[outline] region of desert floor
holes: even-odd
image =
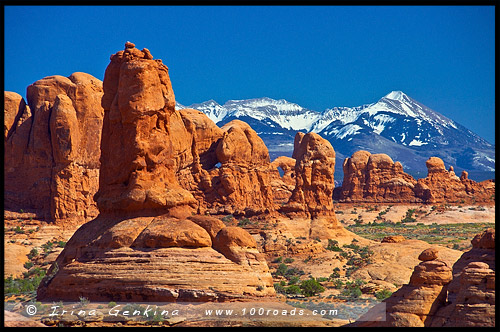
[[[312,310],[322,308],[329,303],[336,303],[362,300],[368,303],[382,299],[407,283],[415,265],[419,263],[417,257],[421,251],[431,246],[441,247],[442,258],[453,264],[463,253],[471,248],[470,242],[474,235],[490,227],[495,228],[495,205],[451,205],[443,204],[433,205],[411,204],[350,204],[336,203],[335,208],[337,221],[343,226],[332,241],[301,235],[301,226],[294,220],[271,221],[267,226],[263,220],[253,219],[220,218],[225,222],[245,228],[254,236],[259,244],[263,245],[262,232],[269,232],[275,236],[274,242],[284,244],[272,254],[266,254],[275,285],[281,285],[283,290],[278,296],[280,301]],[[34,300],[36,284],[55,260],[78,226],[61,226],[36,220],[33,214],[7,211],[4,214],[4,255],[5,303],[12,306]],[[309,298],[292,292],[290,287],[312,277],[319,281],[325,290]],[[396,243],[380,243],[385,236],[403,235],[407,241]],[[333,325],[340,325],[347,321],[341,317]],[[359,289],[362,294],[354,294]]]

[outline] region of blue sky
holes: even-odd
[[[148,48],[154,57],[162,59],[168,67],[177,101],[185,105],[213,99],[222,104],[228,100],[264,97],[287,100],[318,111],[335,106],[356,106],[374,102],[393,90],[401,90],[418,101],[467,127],[494,144],[495,76],[495,15],[493,6],[305,6],[226,6],[201,7],[181,6],[136,6],[130,7],[106,6],[5,6],[4,10],[5,90],[17,92],[24,96],[27,85],[50,74],[68,76],[77,71],[89,73],[102,80],[110,55],[123,48],[126,41],[135,42],[137,49]]]

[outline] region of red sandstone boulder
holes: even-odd
[[[387,236],[382,239],[381,243],[397,243],[405,241],[406,239],[404,236],[400,235],[394,235],[392,236]]]

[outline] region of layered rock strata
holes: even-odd
[[[27,88],[27,104],[19,94],[5,91],[4,116],[4,145],[5,149],[4,196],[5,209],[16,211],[36,211],[39,218],[51,221],[75,221],[80,223],[96,216],[98,212],[93,196],[98,188],[101,131],[104,112],[101,106],[102,82],[89,74],[75,73],[68,77],[58,76],[50,76],[35,82]]]
[[[202,183],[207,175],[214,181],[210,173],[215,162],[238,169],[241,158],[255,166],[262,160],[266,160],[261,147],[253,146],[242,154],[235,142],[249,144],[258,142],[245,124],[239,123],[220,129],[206,121],[205,117],[193,110],[177,112],[167,67],[159,60],[154,60],[147,49],[139,50],[131,43],[127,43],[124,50],[113,55],[105,74],[102,104],[105,111],[102,134],[99,190],[95,196],[100,213],[98,217],[79,228],[68,242],[40,285],[37,294],[39,300],[76,300],[80,297],[103,301],[218,301],[256,297],[266,297],[274,294],[272,280],[264,256],[258,252],[255,240],[243,229],[225,226],[220,220],[205,216],[191,216],[201,205],[195,197],[200,190],[197,184]],[[237,186],[238,178],[231,180],[218,173],[229,186]]]

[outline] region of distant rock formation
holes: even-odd
[[[403,172],[401,163],[392,161],[390,157],[384,154],[372,154],[362,150],[354,153],[350,158],[346,158],[343,165],[344,179],[341,188],[335,188],[334,199],[344,202],[430,203],[494,203],[495,182],[491,180],[478,183],[467,178],[467,172],[463,172],[460,178],[455,174],[453,167],[448,170],[445,169],[444,162],[438,157],[430,157],[426,163],[428,174],[426,178],[416,180],[408,174]]]
[[[475,236],[471,242],[473,247],[470,251],[466,252],[450,267],[445,261],[440,259],[437,248],[429,248],[423,251],[418,257],[422,262],[416,266],[408,284],[401,288],[384,301],[386,305],[386,319],[378,321],[359,321],[350,325],[365,327],[482,327],[495,327],[495,230],[491,228]]]
[[[89,220],[97,215],[98,211],[93,197],[98,187],[101,130],[104,112],[101,106],[102,82],[89,74],[75,73],[68,77],[58,76],[49,76],[34,83],[27,88],[27,104],[19,94],[5,91],[4,116],[4,145],[5,149],[4,196],[5,209],[16,211],[35,211],[39,217],[51,221],[80,222]]]
[[[329,142],[317,134],[311,133],[304,134],[299,132],[295,135],[294,149],[292,157],[296,160],[295,167],[295,187],[288,202],[281,209],[282,212],[292,215],[303,215],[310,218],[314,218],[318,216],[334,215],[333,202],[334,179],[335,151]]]
[[[37,295],[38,300],[77,300],[82,296],[90,300],[117,301],[218,301],[275,295],[271,276],[264,256],[258,252],[255,240],[243,229],[225,226],[221,221],[212,217],[191,215],[201,206],[195,197],[207,174],[206,168],[212,168],[217,160],[229,170],[236,169],[232,174],[217,174],[223,183],[216,188],[226,190],[232,186],[238,194],[234,196],[235,204],[250,192],[238,192],[239,181],[247,181],[251,189],[260,190],[262,182],[250,169],[250,165],[257,167],[269,163],[269,156],[246,124],[237,122],[219,130],[193,109],[178,113],[174,108],[175,102],[167,67],[159,60],[153,60],[149,51],[136,49],[132,43],[127,43],[125,50],[113,55],[105,74],[102,104],[105,110],[101,148],[101,166],[98,191],[95,196],[100,213],[98,217],[80,227],[70,239],[38,288]],[[220,196],[232,198],[227,191]],[[240,205],[250,204],[246,197]],[[252,204],[266,204],[264,200]]]
[[[489,180],[478,183],[469,179],[466,172],[462,174],[460,178],[456,176],[452,167],[447,171],[443,162],[440,158],[432,157],[427,160],[426,165],[428,170],[428,174],[426,178],[418,180],[414,188],[415,196],[425,203],[439,203],[443,202],[470,203],[486,202],[493,203],[494,201],[495,186],[494,181]]]
[[[354,153],[350,158],[345,158],[343,166],[344,178],[342,187],[336,198],[347,201],[356,202],[362,201],[377,202],[411,202],[415,200],[413,189],[417,181],[411,176],[403,172],[402,163],[394,162],[387,154],[370,154],[369,152],[361,150]]]
[[[211,181],[216,184],[217,200],[227,213],[242,214],[249,216],[261,213],[268,213],[274,210],[273,194],[271,184],[271,174],[269,152],[263,141],[249,125],[239,120],[233,120],[222,127],[223,135],[216,148],[217,159],[221,164]]]

